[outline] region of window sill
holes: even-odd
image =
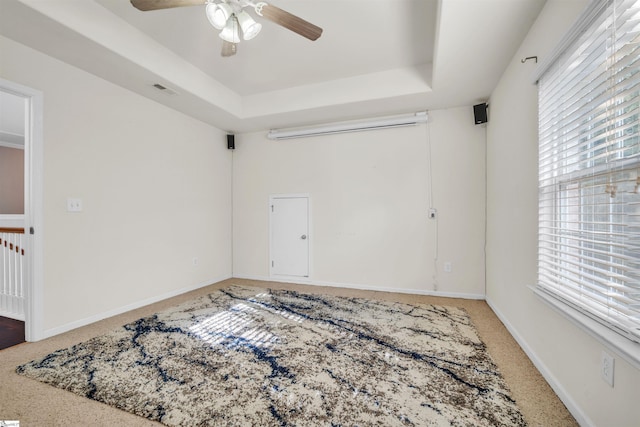
[[[630,340],[617,333],[591,318],[582,313],[578,310],[558,300],[533,286],[529,287],[540,299],[557,312],[604,345],[620,356],[634,367],[640,370],[640,344]]]

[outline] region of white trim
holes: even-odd
[[[234,278],[252,280],[282,283],[295,283],[307,285],[335,287],[350,289],[357,289],[361,290],[385,292],[433,296],[440,297],[479,300],[484,300],[486,296],[479,294],[473,294],[449,292],[444,292],[422,289],[401,288],[389,287],[383,287],[367,284],[354,284],[339,282],[317,281],[319,280],[302,281],[295,279],[290,279],[278,278],[278,281],[266,276],[250,275],[242,275],[234,274]]]
[[[613,0],[591,0],[590,4],[586,6],[582,13],[549,55],[539,64],[534,73],[532,80],[536,84],[545,72],[546,73],[559,57],[564,53],[566,49],[586,31],[594,20],[601,14],[603,10],[610,5]]]
[[[532,286],[530,288],[534,293],[538,297],[546,304],[558,313],[585,332],[632,365],[635,368],[640,370],[640,344],[632,341],[619,334],[597,321],[582,313],[578,310],[568,304],[564,303],[536,287]]]
[[[27,285],[25,289],[25,335],[26,341],[37,341],[43,338],[43,294],[44,290],[43,239],[44,235],[43,222],[43,152],[44,148],[43,137],[43,93],[39,91],[5,79],[0,78],[0,90],[20,97],[25,98],[25,159],[25,208],[24,227],[27,231],[26,248],[28,255],[25,260],[26,265],[25,274]],[[34,228],[35,235],[28,234],[29,228]]]
[[[24,144],[21,144],[9,142],[5,140],[1,139],[0,140],[0,147],[4,147],[9,148],[24,150],[25,148]],[[2,135],[0,135],[0,139],[2,137]]]
[[[212,285],[232,277],[230,276],[222,276],[190,286],[167,292],[163,294],[154,296],[120,307],[78,320],[44,331],[44,338],[48,338],[60,334],[124,313],[130,311],[164,300],[195,290]]]
[[[524,339],[501,312],[497,308],[488,296],[485,300],[489,306],[523,350],[541,374],[570,412],[581,427],[595,427],[595,425],[582,409],[572,398],[562,385],[541,360]]]
[[[310,198],[310,193],[275,193],[277,194],[272,194],[269,196],[270,200],[273,198]]]
[[[23,214],[0,214],[0,227],[20,228],[24,227],[25,220]]]
[[[310,137],[333,134],[375,130],[408,126],[412,126],[427,122],[428,116],[426,111],[421,111],[410,115],[397,116],[382,118],[373,118],[365,120],[355,121],[347,121],[318,125],[309,127],[289,129],[273,129],[268,132],[267,138],[273,140],[280,140]]]
[[[313,284],[310,277],[297,276],[291,276],[275,274],[273,274],[265,280],[271,281],[287,283]]]
[[[33,227],[35,232],[31,249],[33,253],[31,273],[31,279],[30,309],[29,313],[31,324],[25,331],[27,341],[38,341],[44,334],[44,297],[44,199],[44,141],[43,126],[44,102],[42,92],[34,92],[30,104],[30,119],[31,127],[28,132],[29,136],[25,136],[25,142],[30,139],[30,167],[29,171],[31,178],[30,187],[29,208],[25,213],[29,212],[29,216],[26,220],[25,224],[27,228]]]

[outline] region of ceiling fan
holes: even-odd
[[[250,0],[130,0],[133,6],[142,11],[148,11],[178,7],[204,5],[206,15],[211,25],[220,31],[219,36],[223,41],[221,54],[224,58],[237,54],[237,44],[241,41],[240,32],[242,33],[242,39],[249,40],[253,38],[260,32],[262,25],[254,20],[243,8],[252,7],[257,15],[265,18],[310,40],[314,41],[319,38],[323,30],[319,27],[282,9],[265,2],[254,2]]]

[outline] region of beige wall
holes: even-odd
[[[471,106],[462,108],[429,112],[429,125],[281,141],[268,141],[265,132],[239,135],[234,155],[234,277],[269,278],[268,200],[270,194],[307,193],[311,196],[311,281],[315,283],[416,292],[434,292],[480,296],[484,294],[484,173],[485,128],[474,126]],[[428,220],[429,190],[433,184],[433,202],[438,211],[438,221]],[[429,134],[431,139],[432,183],[429,172]],[[452,273],[444,273],[442,266],[447,261],[452,263]],[[437,269],[433,262],[438,247]]]
[[[640,371],[583,331],[549,308],[527,287],[536,284],[537,240],[537,88],[531,82],[536,63],[522,64],[519,59],[537,54],[542,61],[574,21],[586,4],[587,0],[549,0],[524,42],[504,74],[490,101],[490,120],[487,131],[487,218],[487,299],[557,391],[565,403],[583,425],[627,427],[637,426],[640,419],[640,406],[636,403],[640,392]],[[600,357],[603,350],[616,356],[614,389],[608,386],[600,376]]]
[[[1,77],[44,92],[44,327],[47,334],[55,333],[137,305],[226,278],[231,275],[231,154],[227,150],[224,132],[0,36],[2,58]],[[67,197],[81,198],[85,209],[80,213],[66,212]]]
[[[0,146],[0,215],[7,214],[24,214],[24,150],[20,149]]]

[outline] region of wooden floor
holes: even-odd
[[[3,317],[0,317],[0,350],[25,342],[25,333],[24,322]]]

